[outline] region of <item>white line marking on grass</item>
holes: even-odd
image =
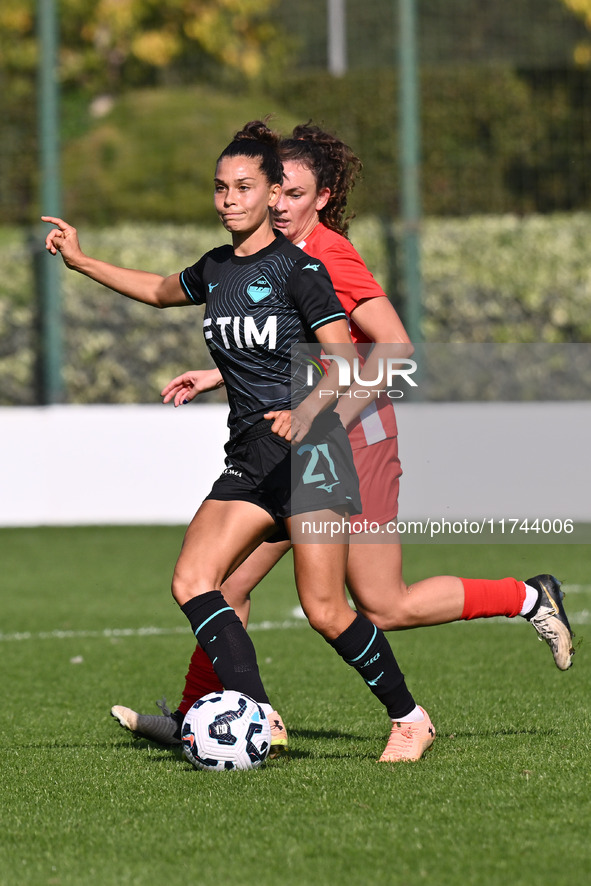
[[[495,616],[488,618],[471,619],[461,621],[460,623],[467,625],[474,621],[478,621],[479,624],[489,623],[498,624],[525,625],[529,624],[526,619],[518,616],[511,618],[504,616]],[[567,610],[567,617],[571,625],[583,625],[590,623],[590,611],[585,609],[577,612],[571,612]]]
[[[562,587],[566,596],[568,594],[587,593],[591,592],[591,585],[585,584],[567,584],[563,583]]]
[[[108,639],[179,635],[186,635],[191,630],[187,627],[179,626],[170,628],[154,627],[128,628],[108,628],[101,630],[58,630],[39,632],[30,632],[0,633],[0,642],[7,642],[31,640],[58,640],[87,638]],[[308,624],[300,607],[295,607],[290,614],[297,620],[286,620],[278,622],[266,621],[249,625],[249,632],[276,630],[289,630],[303,627]],[[567,612],[570,623],[574,625],[585,625],[591,622],[591,614],[588,609],[576,612]],[[517,617],[510,619],[503,616],[497,616],[487,619],[478,619],[480,623],[488,622],[497,624],[501,623],[527,625],[527,620]],[[569,585],[568,593],[583,593],[591,591],[591,585]],[[463,624],[469,624],[469,620]]]
[[[173,628],[145,627],[137,628],[109,628],[101,630],[57,630],[41,632],[20,632],[5,634],[0,633],[0,642],[32,640],[58,640],[88,638],[111,639],[134,637],[166,636],[171,635],[190,634],[190,627],[180,627]],[[280,622],[265,621],[249,625],[249,631],[286,630],[302,627],[304,623],[300,621],[291,621],[287,620]]]

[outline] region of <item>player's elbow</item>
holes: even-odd
[[[170,300],[167,295],[166,288],[161,284],[155,288],[150,301],[153,306],[158,309],[163,309],[170,306]]]

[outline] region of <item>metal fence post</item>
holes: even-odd
[[[420,188],[420,121],[417,52],[417,27],[416,0],[398,0],[399,26],[399,81],[400,99],[399,122],[403,276],[406,301],[405,323],[412,342],[421,342],[422,293],[420,253],[420,227],[421,211]]]
[[[59,105],[57,64],[58,48],[58,26],[55,0],[37,0],[37,28],[39,52],[37,99],[39,144],[40,200],[43,214],[60,216],[61,212],[61,199],[59,149]],[[39,317],[39,341],[40,399],[43,404],[60,402],[63,398],[62,371],[62,328],[59,280],[61,263],[44,250],[42,243],[44,235],[40,229],[33,257],[37,290]]]

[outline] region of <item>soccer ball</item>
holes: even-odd
[[[211,693],[198,700],[187,713],[183,722],[181,733],[184,755],[195,768],[215,771],[256,769],[264,762],[269,752],[271,741],[270,725],[265,714],[259,704],[249,697],[236,691],[227,691]]]

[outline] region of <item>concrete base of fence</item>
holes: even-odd
[[[223,446],[227,436],[225,405],[191,405],[177,409],[156,405],[118,406],[64,406],[0,409],[0,526],[102,524],[187,524],[223,467]],[[591,434],[591,403],[400,404],[397,408],[400,450],[404,473],[401,484],[400,517],[405,520],[431,516],[435,519],[559,518],[591,523],[590,468]]]

